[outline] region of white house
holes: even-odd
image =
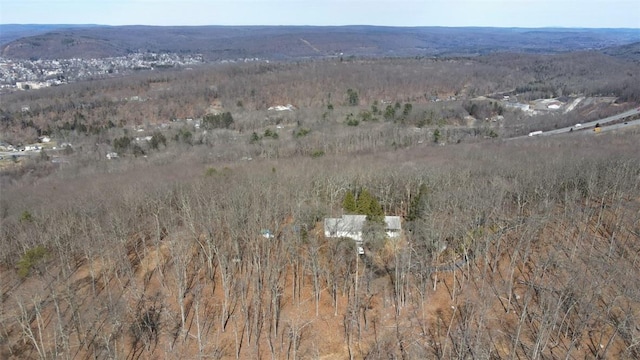
[[[289,104],[285,105],[287,106],[280,105],[274,106],[269,107],[268,110],[271,111],[273,110],[278,111],[292,111],[295,109],[293,105]]]
[[[363,228],[366,221],[366,215],[344,215],[340,218],[326,218],[324,221],[324,229],[325,237],[345,237],[350,238],[359,243],[363,242],[362,235]],[[400,236],[401,225],[401,221],[399,216],[385,216],[385,230],[388,237],[393,238]]]

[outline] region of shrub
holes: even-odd
[[[114,139],[113,144],[114,149],[117,153],[121,155],[128,150],[131,144],[131,138],[127,136],[122,136],[124,137]]]
[[[216,168],[210,167],[208,168],[207,168],[205,172],[205,176],[212,176],[216,174],[217,172]]]
[[[278,133],[270,129],[266,129],[263,136],[266,137],[271,137],[273,139],[278,139],[279,137]]]
[[[175,135],[174,140],[177,142],[181,141],[185,143],[185,144],[192,145],[193,134],[188,130],[185,128],[181,128],[177,134]]]
[[[20,221],[23,222],[33,222],[33,217],[31,213],[29,211],[25,210],[26,211],[23,211],[20,217]]]
[[[316,158],[321,157],[325,155],[325,152],[322,150],[315,150],[311,153],[311,157],[314,158]]]
[[[297,138],[303,137],[309,134],[311,130],[309,129],[303,128],[301,128],[297,130],[294,130],[293,135],[296,139]]]
[[[374,101],[371,107],[371,112],[375,115],[379,113],[378,102],[379,101],[375,100]]]
[[[150,145],[152,149],[158,149],[160,144],[163,144],[166,148],[166,137],[161,133],[157,131],[155,131],[150,141]]]
[[[351,113],[346,116],[346,125],[351,126],[357,126],[359,125],[359,121],[356,119],[352,113]]]
[[[370,112],[366,110],[362,110],[358,115],[359,118],[364,122],[377,120],[378,119],[374,118],[373,113]]]
[[[144,156],[145,154],[145,152],[143,148],[136,144],[134,144],[132,148],[132,152],[136,157],[140,156]]]

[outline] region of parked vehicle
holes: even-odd
[[[527,135],[531,137],[534,136],[539,135],[543,133],[542,131],[534,131],[532,132],[531,132]]]

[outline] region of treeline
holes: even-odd
[[[581,138],[518,143],[468,145],[401,150],[349,156],[302,157],[238,164],[177,161],[162,165],[114,165],[93,174],[59,173],[32,186],[17,185],[3,190],[0,257],[3,308],[0,319],[4,358],[55,358],[72,354],[99,358],[211,356],[217,358],[304,358],[322,355],[361,358],[443,358],[638,357],[636,312],[640,310],[640,294],[636,286],[638,241],[637,216],[640,177],[639,146],[636,135],[597,137],[586,143]],[[365,210],[403,217],[403,237],[372,246],[365,241],[365,255],[357,255],[352,240],[324,238],[322,219],[361,209]]]

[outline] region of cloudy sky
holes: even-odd
[[[409,0],[172,0],[0,0],[0,24],[37,24],[174,25],[359,25],[408,26],[484,26],[507,27],[589,27],[640,28],[640,0]]]

